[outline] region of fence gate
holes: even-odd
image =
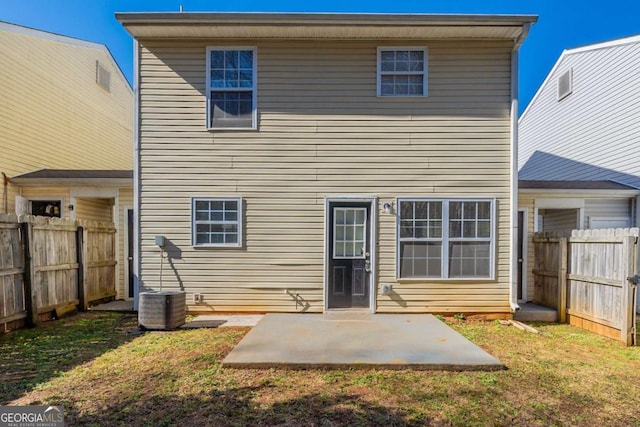
[[[570,236],[553,233],[538,233],[534,235],[535,252],[534,271],[534,303],[556,309],[561,321],[622,341],[627,345],[635,345],[636,287],[632,280],[637,274],[638,254],[637,243],[639,233],[637,228],[630,229],[573,230]]]

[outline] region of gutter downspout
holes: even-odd
[[[518,268],[518,261],[516,248],[518,244],[518,222],[517,218],[518,210],[518,107],[518,64],[519,66],[518,50],[526,37],[530,29],[530,23],[525,23],[519,37],[515,40],[511,55],[511,123],[510,138],[511,158],[510,171],[511,175],[510,196],[510,240],[511,244],[510,257],[510,284],[509,301],[512,312],[518,311],[520,308],[517,301],[518,289],[517,291],[518,282],[517,278]]]
[[[134,167],[133,181],[134,197],[134,204],[133,221],[134,225],[133,236],[133,262],[134,310],[138,311],[140,280],[141,263],[140,214],[141,203],[140,156],[140,85],[139,62],[139,45],[138,41],[134,39],[133,54],[133,80],[134,114],[133,123],[134,151],[133,155]]]

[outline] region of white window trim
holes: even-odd
[[[428,97],[428,48],[424,46],[381,46],[377,48],[377,97],[386,98],[415,98]],[[410,50],[417,51],[419,50],[424,52],[424,66],[423,71],[389,72],[382,72],[381,67],[381,52],[386,51],[397,51],[400,50]],[[396,94],[390,95],[382,95],[381,86],[381,78],[382,74],[389,75],[423,75],[423,95],[400,95]]]
[[[496,227],[496,198],[442,198],[420,197],[397,197],[395,206],[397,206],[396,219],[396,280],[400,282],[451,281],[491,281],[495,280],[496,250],[496,236],[497,232]],[[400,202],[413,202],[415,201],[442,202],[443,208],[442,238],[424,239],[414,240],[417,241],[442,241],[442,268],[441,266],[442,273],[441,277],[416,277],[404,278],[400,276],[400,217],[401,213]],[[486,277],[459,277],[449,278],[449,252],[448,248],[451,241],[482,241],[486,242],[488,238],[449,238],[449,202],[491,202],[491,217],[490,228],[491,232],[490,243],[490,274]]]
[[[206,51],[206,124],[207,130],[257,130],[257,89],[258,84],[257,77],[257,47],[253,46],[207,46]],[[217,88],[216,91],[247,91],[251,90],[253,92],[252,101],[253,106],[252,113],[252,123],[251,127],[215,127],[211,126],[211,96],[212,88],[210,87],[211,79],[211,59],[210,57],[211,51],[217,51],[219,50],[225,51],[240,50],[249,50],[253,52],[253,86],[251,89],[245,88]]]
[[[221,197],[203,196],[201,197],[192,197],[191,204],[191,225],[192,247],[197,248],[239,248],[243,247],[244,235],[244,229],[243,218],[244,208],[243,199],[240,197]],[[238,239],[237,243],[214,243],[200,244],[196,243],[196,210],[195,206],[197,201],[236,201],[238,208],[237,225],[238,223]]]

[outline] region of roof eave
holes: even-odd
[[[13,177],[11,179],[11,183],[21,187],[68,187],[131,187],[133,184],[133,178],[41,178]]]
[[[551,195],[555,197],[597,196],[614,197],[630,197],[640,195],[640,189],[635,189],[631,188],[614,190],[610,189],[556,189],[534,188],[519,188],[518,193],[534,194]]]
[[[345,39],[380,38],[405,39],[430,37],[437,38],[493,38],[516,39],[521,35],[524,26],[536,22],[538,17],[531,15],[442,15],[420,14],[362,14],[300,13],[116,13],[116,17],[131,34],[137,39],[158,38],[298,38],[340,38]]]

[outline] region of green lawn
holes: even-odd
[[[451,326],[505,363],[509,370],[494,372],[449,372],[366,370],[244,370],[222,369],[219,363],[246,332],[248,328],[229,328],[139,333],[135,327],[135,318],[129,315],[102,313],[89,313],[0,336],[0,404],[63,404],[68,425],[148,425],[152,426],[171,425],[283,425],[287,426],[394,425],[482,426],[505,425],[575,425],[594,426],[640,425],[640,347],[626,348],[619,343],[567,325],[535,325],[542,333],[537,335],[495,322],[450,322]]]

